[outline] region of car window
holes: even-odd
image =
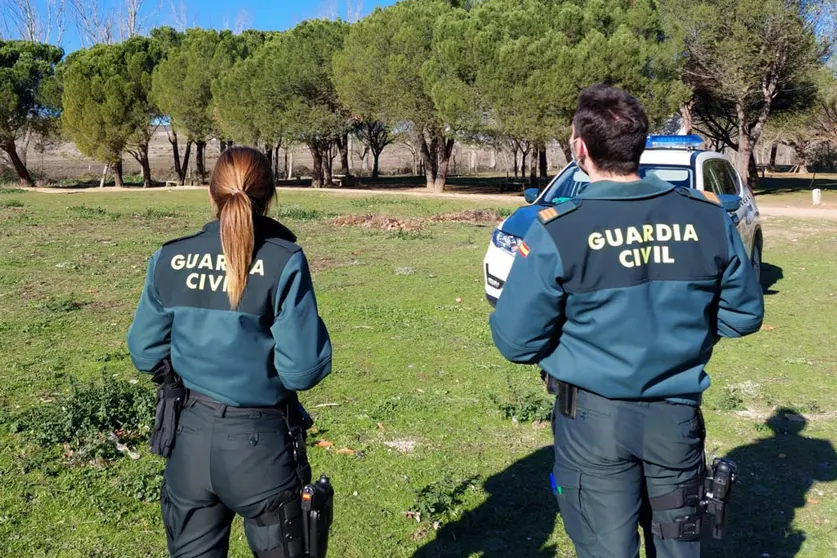
[[[721,185],[724,194],[735,195],[739,195],[738,182],[737,174],[735,172],[732,166],[727,160],[717,161],[720,168],[720,172],[722,176],[722,181]]]
[[[705,162],[704,167],[704,180],[705,184],[704,189],[713,192],[718,195],[739,195],[736,175],[729,162],[721,159],[713,159]]]
[[[557,203],[564,198],[571,198],[576,195],[581,187],[589,183],[589,177],[575,165],[571,165],[560,175],[554,180],[543,197],[541,203]],[[653,176],[679,187],[693,187],[693,176],[692,169],[688,167],[683,167],[659,165],[641,165],[639,172],[641,177]]]
[[[705,162],[703,167],[704,171],[703,175],[704,185],[704,190],[714,193],[718,195],[722,194],[723,192],[721,184],[721,180],[719,176],[718,167],[715,160],[710,160]]]

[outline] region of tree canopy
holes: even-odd
[[[119,166],[124,152],[129,151],[142,166],[146,186],[150,185],[151,179],[148,163],[148,146],[152,123],[159,111],[150,99],[153,72],[161,53],[153,41],[143,37],[134,37],[120,44],[110,45],[96,45],[89,49],[77,51],[68,57],[60,73],[63,86],[63,122],[66,130],[72,137],[81,152],[104,163],[114,165],[117,183],[121,182]]]
[[[60,90],[55,77],[55,68],[64,55],[62,48],[49,45],[26,41],[0,41],[0,148],[9,157],[22,184],[32,186],[34,182],[18,151],[17,143],[25,133],[33,131],[45,132],[47,127],[54,121],[60,107]]]

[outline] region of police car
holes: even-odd
[[[645,151],[641,157],[639,173],[641,177],[653,175],[676,186],[683,186],[716,194],[734,222],[747,250],[756,273],[760,274],[763,244],[762,229],[754,194],[724,154],[699,149],[704,142],[698,135],[681,136],[649,136]],[[484,260],[484,274],[486,297],[492,305],[496,304],[511,268],[518,247],[540,210],[574,197],[580,188],[589,182],[589,177],[573,163],[569,163],[540,194],[536,188],[526,190],[523,195],[530,205],[519,208],[496,228]]]

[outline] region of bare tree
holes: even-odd
[[[0,0],[0,7],[3,13],[3,25],[6,35],[34,42],[61,44],[66,26],[66,13],[65,0],[46,0],[40,7],[32,0]]]
[[[115,43],[114,22],[114,12],[105,8],[101,0],[69,0],[75,22],[82,44],[86,47],[90,47],[98,43],[111,44]]]
[[[188,22],[185,3],[181,2],[177,4],[171,1],[170,8],[172,13],[173,27],[180,32],[184,32],[188,26]]]
[[[346,20],[351,23],[355,23],[360,21],[363,8],[363,0],[346,0]]]
[[[120,40],[124,41],[133,37],[141,34],[143,26],[143,18],[139,15],[145,0],[125,0],[124,7],[124,13],[123,17],[119,22],[119,28]]]

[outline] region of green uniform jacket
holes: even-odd
[[[255,222],[256,249],[246,288],[238,310],[231,310],[226,291],[225,268],[218,221],[211,222],[195,235],[167,243],[151,257],[144,289],[127,340],[133,362],[140,371],[149,372],[164,358],[170,357],[174,368],[187,387],[229,405],[248,407],[272,406],[283,400],[289,391],[309,390],[330,373],[332,352],[328,332],[319,315],[307,261],[293,234],[280,223],[257,215]]]

